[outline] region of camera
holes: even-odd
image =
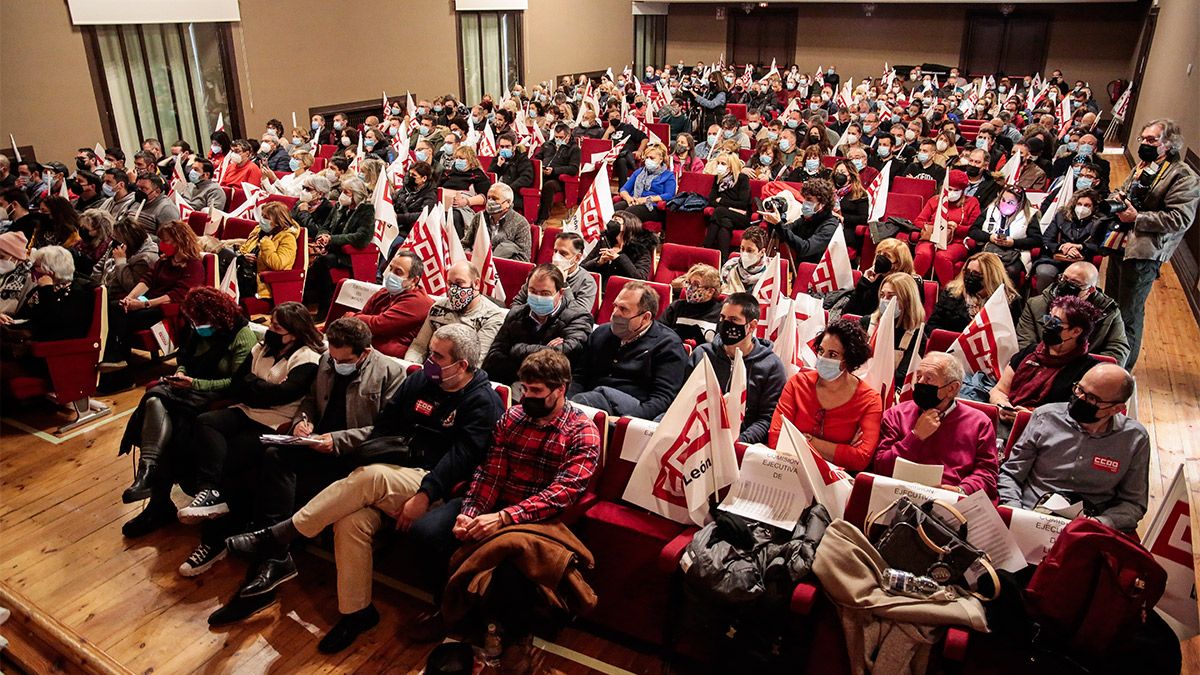
[[[1097,205],[1097,210],[1101,215],[1108,216],[1114,216],[1125,210],[1127,206],[1124,201],[1120,196],[1115,196],[1108,199],[1103,200]]]
[[[788,208],[788,204],[787,200],[779,196],[773,196],[767,198],[762,201],[762,206],[763,210],[769,211],[782,218],[786,215]]]

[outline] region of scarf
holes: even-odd
[[[1056,377],[1063,368],[1087,353],[1089,345],[1087,340],[1079,340],[1073,350],[1061,355],[1052,355],[1044,342],[1039,343],[1032,353],[1026,356],[1014,370],[1009,399],[1012,405],[1029,407],[1041,404],[1051,388]]]
[[[737,177],[731,169],[720,180],[718,188],[722,192],[731,189],[735,184]]]
[[[633,196],[639,198],[647,194],[650,190],[653,181],[663,169],[661,165],[657,171],[651,172],[643,166],[635,180]]]

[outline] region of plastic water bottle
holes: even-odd
[[[918,576],[906,571],[890,568],[886,568],[883,573],[883,587],[889,592],[918,597],[929,597],[941,587],[935,580],[925,576]]]
[[[503,649],[499,632],[496,623],[489,623],[487,627],[487,633],[485,637],[483,650],[486,665],[492,668],[498,668],[500,664]]]

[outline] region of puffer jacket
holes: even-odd
[[[703,527],[686,547],[681,563],[685,580],[700,594],[722,603],[743,606],[752,604],[762,608],[777,608],[787,605],[797,584],[810,573],[818,546],[831,520],[824,506],[815,503],[804,511],[795,530],[790,532],[721,511],[716,512],[715,521]]]

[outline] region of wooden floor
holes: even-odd
[[[427,606],[401,591],[376,583],[376,601],[384,618],[379,626],[361,638],[356,648],[331,658],[316,653],[315,644],[337,618],[333,564],[305,552],[296,557],[302,578],[283,588],[279,605],[255,619],[220,630],[210,630],[204,619],[232,594],[242,578],[243,564],[226,558],[205,576],[189,580],[175,572],[197,541],[195,529],[178,524],[140,540],[126,541],[119,529],[141,506],[120,504],[120,494],[132,476],[131,459],[117,457],[116,448],[126,420],[141,393],[137,390],[102,399],[114,407],[114,416],[59,439],[47,433],[66,418],[46,408],[3,409],[0,430],[0,580],[133,672],[276,673],[307,672],[418,673],[430,648],[404,640],[404,627]],[[1146,340],[1138,367],[1138,417],[1150,429],[1156,449],[1151,475],[1152,500],[1159,499],[1178,467],[1188,460],[1194,505],[1200,497],[1200,330],[1189,311],[1173,269],[1167,264],[1147,306]],[[545,656],[545,667],[566,673],[613,672],[661,673],[672,670],[651,652],[605,640],[580,630],[567,630]],[[1193,665],[1199,663],[1196,639],[1184,650]],[[1122,172],[1114,161],[1114,185]]]

